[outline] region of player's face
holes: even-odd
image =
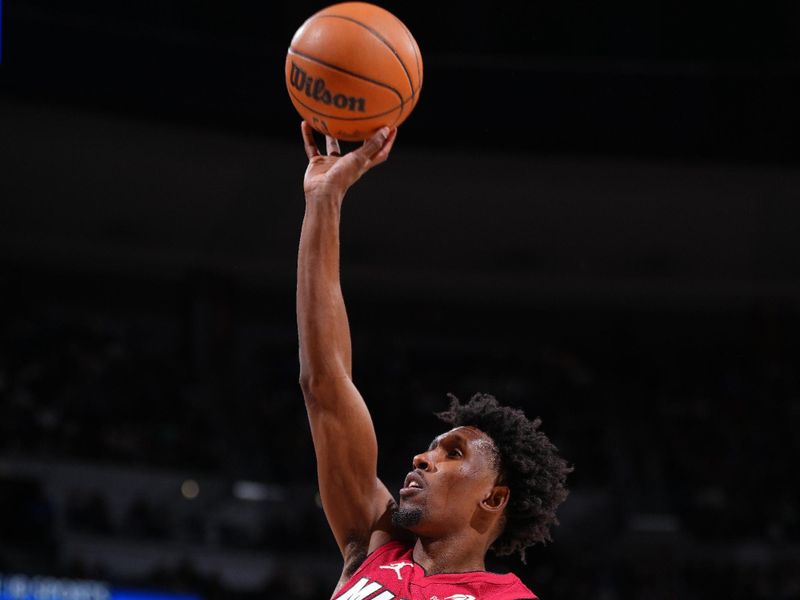
[[[426,451],[414,457],[413,462],[414,469],[409,473],[399,494],[399,506],[394,522],[421,536],[440,536],[455,532],[467,525],[480,522],[480,503],[491,494],[497,479],[495,443],[486,434],[474,427],[458,427],[435,438]]]

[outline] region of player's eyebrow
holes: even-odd
[[[428,451],[433,450],[438,447],[442,439],[454,439],[458,443],[462,445],[467,445],[467,438],[459,433],[452,432],[448,432],[438,436],[433,440],[429,446]]]

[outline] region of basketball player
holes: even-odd
[[[352,378],[350,333],[339,278],[339,223],[344,194],[365,172],[388,159],[397,130],[384,128],[355,150],[342,157],[337,140],[326,137],[326,156],[320,153],[308,123],[302,123],[302,133],[309,162],[304,181],[306,205],[298,256],[297,312],[300,350],[300,378],[317,458],[319,486],[325,513],[343,557],[343,571],[332,597],[337,600],[513,600],[537,598],[515,575],[485,572],[485,555],[490,548],[499,555],[523,554],[529,545],[547,540],[557,507],[566,497],[565,479],[571,469],[539,428],[539,420],[530,421],[518,410],[500,406],[491,395],[475,395],[466,405],[451,397],[450,409],[438,416],[452,428],[434,438],[429,447],[414,457],[397,501],[377,476],[377,441],[369,411]]]

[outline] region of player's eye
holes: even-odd
[[[457,448],[454,448],[448,451],[448,457],[455,458],[459,458],[463,456],[463,454],[461,450]]]

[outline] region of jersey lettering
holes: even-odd
[[[363,577],[351,588],[342,595],[337,598],[337,600],[363,600],[373,593],[382,588],[381,584],[377,582],[370,582],[368,578]],[[389,599],[383,598],[381,600],[387,600]],[[390,598],[394,598],[393,594]]]
[[[342,595],[334,600],[362,600],[371,594],[379,590],[383,587],[380,583],[372,581],[365,577],[359,580],[355,585]],[[395,594],[385,589],[378,595],[369,600],[392,600],[396,598]],[[397,600],[405,600],[402,597]]]

